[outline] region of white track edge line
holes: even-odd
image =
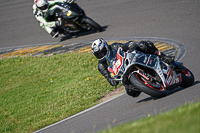
[[[38,130],[32,133],[37,133],[44,130],[59,124],[73,118],[85,113],[94,109],[104,104],[106,104],[106,103],[111,101],[125,94],[127,92],[123,92],[125,93],[119,94],[119,95],[112,98],[106,101],[96,105],[85,110],[81,112],[71,116],[67,118],[62,120],[50,125]]]

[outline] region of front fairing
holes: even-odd
[[[60,16],[65,14],[65,12],[68,12],[68,6],[64,6],[66,5],[61,3],[55,3],[57,4],[52,4],[52,5],[48,7],[48,11],[44,13],[43,12],[43,16],[46,20],[47,21],[55,21],[56,20],[58,16],[57,17],[58,13]],[[59,7],[57,5],[65,7],[65,9],[62,9]]]
[[[146,73],[150,74],[152,77],[156,78],[156,80],[160,82],[165,88],[171,86],[171,85],[179,83],[180,80],[181,82],[181,78],[179,74],[178,76],[173,69],[167,64],[165,62],[161,61],[159,57],[155,55],[152,55],[140,53],[141,54],[136,54],[133,58],[130,65],[137,66],[143,71]]]
[[[124,60],[126,53],[122,52],[122,49],[120,48],[117,49],[112,51],[108,54],[107,54],[106,58],[108,66],[109,64],[108,70],[109,70],[111,74],[111,78],[112,78],[116,80],[121,80],[124,70]]]
[[[116,57],[117,53],[117,50],[112,50],[114,51],[109,51],[106,55],[105,59],[106,59],[108,66],[110,66],[110,68],[113,64],[114,66],[114,64],[117,59],[117,55]]]
[[[85,13],[83,9],[75,3],[71,3],[70,5],[69,3],[69,11],[67,12],[67,16],[68,18],[72,18],[79,17],[85,15]]]

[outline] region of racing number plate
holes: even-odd
[[[114,76],[118,74],[119,70],[123,64],[123,57],[121,55],[117,54],[117,60],[113,66],[113,68],[108,67],[108,70],[114,74],[111,76]]]

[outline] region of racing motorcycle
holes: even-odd
[[[59,31],[64,34],[69,34],[73,35],[77,33],[85,31],[89,31],[91,30],[97,32],[98,32],[102,31],[102,27],[97,23],[89,17],[87,17],[83,9],[73,0],[71,2],[67,4],[63,4],[62,6],[63,6],[67,9],[60,11],[59,9],[55,11],[55,17],[56,21],[61,21],[61,23],[62,25],[58,27]]]
[[[170,91],[180,86],[181,87],[187,87],[192,85],[194,81],[194,77],[191,71],[184,66],[180,63],[176,61],[171,65],[169,65],[161,60],[158,56],[155,55],[145,54],[141,52],[135,50],[131,52],[123,52],[121,47],[106,56],[106,59],[109,65],[108,70],[109,70],[111,74],[111,78],[116,81],[120,81],[122,85],[126,87],[133,88],[140,91],[145,93],[153,97],[159,98],[167,95],[169,91]]]

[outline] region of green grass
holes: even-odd
[[[32,132],[63,119],[75,114],[97,104],[97,102],[102,96],[115,88],[110,86],[106,79],[101,76],[97,69],[97,60],[92,54],[82,53],[68,53],[60,55],[55,55],[48,57],[20,57],[0,60],[0,132]],[[189,133],[196,133],[200,131],[200,103],[196,103],[187,105],[157,116],[148,117],[135,122],[131,122],[102,132],[103,133],[132,133],[130,132],[139,133]]]
[[[32,132],[63,119],[75,114],[97,104],[97,102],[102,96],[115,88],[110,86],[106,79],[101,76],[97,69],[97,61],[92,54],[82,53],[67,53],[60,55],[55,55],[48,57],[30,57],[32,56],[24,57],[20,57],[0,60],[0,132]]]
[[[180,107],[159,115],[147,117],[134,122],[130,122],[126,124],[121,125],[110,129],[99,132],[100,133],[199,133],[200,131],[200,102],[196,102],[198,103],[188,104],[185,105]]]

